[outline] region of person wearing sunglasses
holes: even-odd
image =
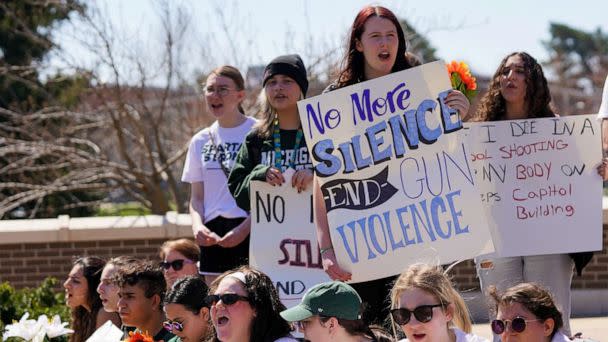
[[[211,321],[214,327],[214,334],[208,341],[219,342],[266,342],[270,341],[281,342],[296,342],[297,340],[290,336],[291,326],[278,314],[286,308],[281,302],[271,279],[263,273],[248,266],[243,266],[234,270],[223,273],[210,285],[209,294],[206,299],[206,304],[210,306]]]
[[[471,334],[472,325],[468,310],[462,298],[453,285],[441,266],[435,266],[424,264],[414,264],[407,268],[397,279],[391,291],[391,308],[390,312],[393,324],[393,332],[397,335],[395,325],[399,325],[407,338],[401,341],[431,342],[487,342],[487,339]]]
[[[307,341],[314,342],[336,341],[351,342],[375,341],[376,342],[393,341],[393,339],[387,339],[385,334],[380,334],[379,328],[370,328],[361,318],[361,299],[353,287],[345,283],[337,281],[332,281],[319,284],[309,289],[305,294],[300,304],[281,312],[281,317],[290,322],[294,322]]]
[[[203,341],[208,337],[211,332],[209,309],[205,300],[208,293],[208,288],[205,282],[201,277],[195,276],[187,276],[176,281],[172,288],[167,294],[165,300],[164,309],[167,320],[163,324],[166,330],[179,337],[182,342],[196,342]]]
[[[496,287],[490,287],[489,294],[495,303],[496,319],[491,322],[491,328],[494,334],[503,342],[514,342],[518,341],[537,342],[590,341],[576,338],[570,339],[563,331],[564,324],[562,314],[557,307],[550,292],[536,283],[521,283],[508,289],[500,295]]]
[[[177,280],[183,277],[193,275],[199,275],[199,270],[197,264],[200,254],[200,248],[192,240],[186,239],[180,239],[167,241],[160,247],[159,257],[162,261],[159,264],[163,271],[167,285],[167,290],[169,290]]]

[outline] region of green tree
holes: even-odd
[[[555,76],[558,80],[560,84],[571,87],[579,87],[590,86],[601,89],[604,83],[608,66],[608,34],[604,33],[599,27],[594,31],[587,32],[564,24],[552,22],[549,29],[551,38],[543,43],[549,54],[549,58],[544,64]]]
[[[88,87],[88,76],[84,75],[55,75],[42,82],[39,73],[48,55],[56,46],[52,39],[54,30],[60,25],[71,18],[73,14],[81,13],[85,7],[77,0],[44,1],[26,0],[8,0],[0,2],[0,134],[5,139],[26,140],[40,133],[20,129],[13,119],[18,120],[31,113],[36,113],[50,106],[58,106],[62,108],[73,108],[77,103],[83,89]],[[37,158],[33,152],[28,163],[19,163],[20,155],[10,148],[0,150],[0,172],[4,181],[11,184],[26,183],[33,177],[42,177],[50,179],[60,177],[64,170],[34,175],[32,171],[44,164],[56,162],[46,157]],[[52,195],[23,205],[21,213],[31,217],[47,217],[65,213],[75,216],[85,215],[91,212],[79,207],[64,207],[74,202],[74,197],[84,202],[96,198],[97,194],[75,191]],[[0,199],[18,195],[19,190],[0,186]],[[55,122],[60,127],[62,122]],[[0,141],[0,148],[4,147]]]
[[[38,110],[54,98],[39,79],[39,73],[38,68],[48,54],[55,46],[51,38],[53,30],[64,21],[69,19],[72,13],[81,11],[83,7],[77,0],[44,1],[24,0],[5,0],[0,3],[0,48],[1,52],[0,61],[0,107],[23,113]]]
[[[422,63],[426,63],[434,61],[438,59],[436,55],[436,49],[432,45],[428,39],[420,33],[405,19],[401,19],[400,22],[406,36],[406,41],[408,41],[408,51],[416,55],[420,58]]]

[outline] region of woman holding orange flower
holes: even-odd
[[[493,121],[552,117],[556,116],[551,104],[551,96],[542,68],[533,57],[524,52],[514,52],[505,57],[492,78],[488,91],[482,99],[474,121]],[[493,258],[482,256],[475,259],[478,274],[483,292],[493,285],[501,292],[517,284],[525,282],[535,282],[541,284],[550,289],[562,311],[564,322],[563,328],[568,335],[570,331],[569,321],[570,313],[570,288],[573,271],[573,262],[568,254],[554,254],[501,258]],[[499,227],[499,229],[508,229],[508,227]],[[494,341],[498,341],[497,335]]]
[[[337,80],[325,91],[330,91],[387,75],[413,67],[415,60],[406,54],[407,44],[403,30],[395,14],[385,7],[377,6],[365,6],[357,15],[352,25],[346,53]],[[337,263],[330,236],[325,205],[319,184],[315,178],[314,188],[315,194],[315,209],[317,236],[322,258],[323,268],[332,280],[347,281],[351,279],[351,274],[343,270]],[[388,315],[388,306],[385,302],[388,297],[390,286],[395,276],[371,281],[352,284],[362,298],[364,309],[363,318],[366,323],[382,323]],[[446,97],[446,105],[458,111],[463,117],[467,114],[470,104],[465,95],[461,91],[454,90]]]

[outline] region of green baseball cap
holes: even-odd
[[[332,281],[319,284],[311,288],[307,291],[302,299],[301,303],[289,309],[282,311],[280,314],[285,320],[291,322],[304,320],[315,315],[330,317],[335,317],[348,320],[356,320],[361,318],[360,314],[361,298],[351,286],[345,283],[337,281]]]

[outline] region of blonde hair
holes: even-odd
[[[271,105],[266,94],[265,87],[259,94],[257,100],[257,113],[255,116],[259,119],[252,129],[260,137],[264,138],[268,138],[272,135],[273,125],[274,121],[277,115],[275,108]],[[300,96],[299,101],[305,98],[304,94],[300,92]]]
[[[395,282],[390,294],[391,302],[391,309],[397,308],[400,296],[403,291],[414,288],[420,289],[434,296],[443,306],[444,311],[449,304],[454,304],[454,313],[452,323],[457,327],[467,333],[471,333],[472,325],[469,313],[463,299],[453,285],[450,279],[441,266],[435,266],[427,264],[418,263],[410,266],[401,274]],[[395,333],[395,325],[393,321],[393,330]]]
[[[183,239],[171,240],[167,241],[161,245],[159,255],[163,261],[170,250],[174,250],[180,253],[190,260],[195,261],[199,261],[200,253],[200,247],[191,240],[190,239],[182,238]]]

